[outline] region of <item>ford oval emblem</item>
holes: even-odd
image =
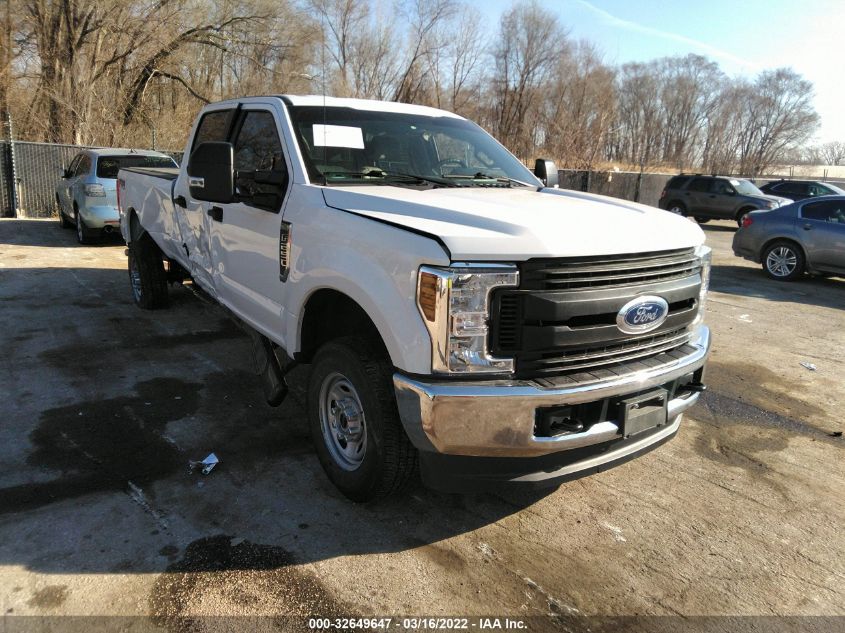
[[[630,334],[638,334],[657,329],[666,319],[669,311],[668,304],[663,298],[656,296],[640,296],[626,303],[619,311],[616,318],[617,327],[620,331]]]

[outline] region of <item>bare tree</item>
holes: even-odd
[[[815,148],[819,159],[824,165],[839,165],[842,160],[845,159],[845,143],[836,141],[825,143]]]

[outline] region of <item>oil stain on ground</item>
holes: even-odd
[[[194,413],[198,409],[201,385],[172,378],[158,378],[136,384],[137,395],[95,400],[46,410],[41,415],[39,424],[29,436],[34,449],[27,458],[28,465],[62,472],[60,476],[51,481],[14,486],[0,490],[0,514],[39,507],[49,503],[103,490],[124,490],[130,481],[139,486],[161,478],[184,466],[184,458],[176,447],[160,436],[167,423]]]
[[[355,616],[353,611],[330,594],[317,578],[295,565],[296,561],[290,553],[280,547],[257,544],[223,535],[198,539],[188,545],[182,558],[168,567],[156,580],[149,597],[149,604],[154,623],[171,631],[203,631],[205,616],[216,628],[220,626],[222,617],[230,617],[240,630],[250,630],[249,617],[262,618],[261,630],[288,631],[307,630],[305,617],[317,614],[327,618]]]
[[[204,344],[245,337],[243,331],[238,328],[234,321],[225,318],[220,319],[215,329],[193,331],[175,334],[150,334],[149,325],[136,319],[117,319],[127,329],[121,333],[121,342],[119,351],[133,353],[139,350],[169,350],[183,346],[193,347]],[[93,345],[89,343],[73,343],[46,350],[40,354],[40,358],[50,365],[59,369],[78,371],[81,359],[90,358],[93,354],[95,359],[102,352],[102,344]]]

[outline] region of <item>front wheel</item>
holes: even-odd
[[[166,307],[168,303],[167,277],[164,267],[161,251],[149,235],[145,235],[129,244],[128,253],[128,265],[129,279],[134,301],[141,308],[150,310]]]
[[[60,200],[58,194],[56,197],[56,206],[58,213],[58,217],[61,228],[66,229],[70,228],[72,225],[63,212]]]
[[[804,273],[805,259],[802,249],[792,242],[780,241],[769,246],[765,251],[762,258],[762,267],[769,277],[781,281],[791,281],[796,279]]]
[[[319,461],[332,483],[348,498],[361,502],[384,497],[403,489],[415,475],[417,464],[417,453],[404,431],[399,417],[392,384],[392,367],[385,354],[373,344],[351,336],[324,344],[314,358],[308,386],[308,412],[309,424]]]

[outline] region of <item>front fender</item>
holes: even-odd
[[[321,289],[330,289],[343,293],[359,304],[376,326],[388,351],[393,365],[409,373],[426,374],[431,372],[431,341],[416,304],[416,287],[418,271],[421,265],[448,265],[449,260],[441,246],[432,239],[374,220],[325,206],[319,187],[300,185],[293,188],[290,201],[286,208],[285,220],[291,224],[291,256],[287,302],[290,308],[285,326],[286,340],[292,342],[287,353],[300,352],[304,307],[310,295]]]

